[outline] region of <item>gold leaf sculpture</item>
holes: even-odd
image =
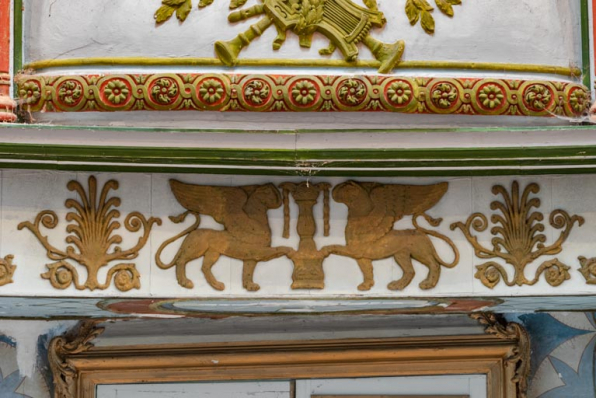
[[[163,243],[156,252],[156,263],[162,270],[176,266],[178,284],[191,289],[194,285],[186,276],[186,263],[203,257],[202,271],[208,283],[217,290],[224,290],[224,285],[215,278],[210,270],[222,255],[243,261],[243,287],[252,292],[260,288],[253,280],[256,263],[284,256],[292,260],[294,266],[292,289],[323,289],[325,285],[323,262],[331,254],[350,257],[356,260],[363,274],[364,282],[358,286],[358,290],[369,290],[374,284],[372,261],[393,257],[404,272],[402,279],[389,283],[389,290],[403,289],[410,284],[414,276],[413,259],[429,267],[429,275],[419,286],[424,289],[433,288],[438,283],[441,266],[453,267],[459,262],[459,252],[451,240],[440,233],[423,228],[416,219],[421,216],[434,227],[441,223],[424,213],[436,204],[447,191],[448,183],[424,186],[396,185],[350,181],[336,186],[333,192],[333,199],[348,206],[348,223],[345,229],[347,246],[331,245],[318,249],[315,242],[316,226],[313,209],[322,193],[324,200],[324,235],[329,236],[329,184],[304,182],[300,183],[288,182],[280,184],[283,196],[273,184],[233,187],[193,185],[171,180],[170,184],[175,197],[188,211],[170,219],[176,223],[183,222],[189,213],[197,218],[192,225]],[[299,209],[296,230],[300,238],[298,250],[287,247],[272,247],[267,211],[284,205],[284,237],[288,239],[290,220],[289,199],[291,195]],[[444,240],[454,250],[454,260],[448,264],[440,258],[430,236]],[[224,226],[224,231],[200,228],[200,214],[211,216]],[[161,258],[164,248],[183,237],[183,242],[171,261],[166,264]],[[394,230],[394,223],[409,214],[415,229]]]
[[[50,244],[47,236],[42,235],[41,227],[52,229],[58,225],[58,217],[54,211],[46,210],[39,213],[34,222],[23,222],[18,225],[19,230],[26,228],[32,232],[47,251],[47,257],[56,262],[47,265],[49,270],[41,276],[49,280],[56,289],[65,289],[73,284],[79,290],[107,289],[113,280],[117,290],[126,291],[140,287],[140,276],[134,264],[120,263],[110,268],[105,283],[100,283],[97,278],[99,269],[114,261],[128,261],[137,257],[147,241],[153,224],[161,225],[161,219],[152,217],[147,219],[140,212],[132,212],[124,219],[124,227],[130,232],[137,232],[143,229],[143,233],[134,247],[124,251],[119,245],[122,241],[122,237],[113,233],[122,226],[116,219],[120,216],[120,212],[114,208],[120,206],[121,200],[116,197],[107,198],[110,190],[117,190],[119,185],[116,180],[110,180],[103,186],[98,199],[97,190],[97,182],[95,176],[90,176],[88,182],[88,193],[78,181],[72,180],[67,185],[68,190],[76,192],[81,200],[68,199],[65,203],[66,208],[75,210],[67,213],[66,219],[69,223],[65,229],[69,234],[66,239],[68,245],[65,250],[61,250]],[[74,261],[87,268],[87,279],[84,284],[80,284],[77,270],[68,260]]]
[[[392,257],[403,271],[402,279],[389,283],[388,288],[392,290],[401,290],[410,284],[415,274],[412,262],[413,258],[429,268],[428,277],[418,285],[423,289],[432,289],[438,282],[442,265],[451,269],[459,262],[459,251],[450,239],[440,233],[423,228],[417,223],[417,218],[421,216],[433,226],[438,226],[442,220],[430,217],[425,212],[437,204],[447,191],[449,185],[445,183],[423,186],[389,184],[349,181],[335,187],[333,191],[333,199],[348,206],[348,220],[345,231],[346,246],[333,245],[323,248],[324,253],[351,257],[357,261],[364,278],[363,283],[358,286],[358,290],[369,290],[374,284],[372,261],[379,260]],[[440,258],[429,236],[433,236],[443,240],[453,249],[455,257],[450,264]],[[394,229],[394,224],[408,214],[412,216],[412,222],[415,228],[398,230]]]
[[[596,258],[586,258],[580,255],[579,260],[581,267],[579,270],[580,272],[586,280],[586,283],[592,285],[596,285]]]
[[[12,255],[8,255],[3,258],[5,259],[0,259],[0,286],[3,286],[7,284],[14,283],[12,278],[16,269],[16,265],[13,264],[12,261],[15,257]]]
[[[492,215],[491,220],[494,225],[491,230],[493,248],[489,249],[481,245],[472,231],[483,232],[488,228],[488,218],[482,213],[473,213],[465,223],[458,222],[451,225],[451,230],[460,229],[474,249],[476,256],[482,259],[500,259],[514,267],[514,276],[510,280],[506,269],[492,260],[477,266],[476,277],[486,286],[493,289],[502,279],[507,286],[535,285],[543,273],[547,282],[552,286],[558,286],[570,278],[568,266],[555,259],[543,262],[537,270],[534,279],[528,280],[524,273],[526,266],[542,256],[560,254],[563,245],[576,222],[580,226],[584,223],[584,219],[578,215],[571,216],[564,210],[554,210],[550,215],[550,225],[557,229],[562,229],[560,236],[553,244],[545,246],[546,236],[542,233],[545,228],[541,222],[545,215],[532,209],[539,209],[541,203],[539,198],[529,196],[540,191],[539,185],[534,183],[527,185],[520,197],[519,182],[513,181],[510,195],[502,185],[495,185],[492,189],[493,195],[502,195],[503,201],[493,201],[490,206],[491,210],[501,213]]]
[[[273,44],[273,50],[279,50],[286,39],[287,32],[291,31],[299,37],[300,46],[310,48],[313,34],[317,32],[327,37],[330,42],[329,47],[318,51],[322,55],[331,55],[338,48],[347,62],[356,61],[359,55],[358,44],[362,43],[371,51],[375,59],[379,61],[379,73],[389,73],[401,60],[406,44],[401,40],[388,44],[381,42],[370,35],[371,28],[383,28],[387,21],[383,13],[378,9],[377,0],[363,0],[365,7],[361,7],[350,0],[262,0],[262,4],[255,5],[246,9],[232,12],[228,17],[229,22],[234,23],[246,20],[256,16],[262,16],[259,21],[230,41],[216,41],[215,52],[220,61],[229,67],[237,64],[239,52],[273,25],[278,32]],[[419,21],[425,32],[432,35],[435,31],[435,21],[432,15],[434,8],[425,0],[406,0],[405,11],[411,25],[416,25]],[[162,5],[154,15],[157,25],[167,21],[175,14],[180,22],[184,22],[192,8],[192,0],[162,0]],[[436,5],[442,13],[450,17],[454,15],[453,6],[461,4],[461,0],[435,0]],[[247,0],[230,0],[230,10],[244,5]],[[200,0],[199,7],[204,7],[211,4],[214,0]]]
[[[273,184],[227,187],[186,184],[172,179],[170,185],[176,199],[188,211],[178,216],[169,218],[176,223],[183,222],[188,214],[194,215],[196,220],[191,226],[175,236],[165,241],[159,248],[156,254],[156,264],[164,270],[176,266],[177,283],[186,288],[191,288],[195,285],[186,277],[186,263],[203,257],[202,271],[208,283],[216,290],[223,290],[226,286],[216,279],[211,270],[222,254],[223,255],[243,261],[243,287],[250,291],[255,291],[260,288],[253,280],[254,271],[258,262],[271,260],[290,253],[293,249],[288,247],[271,247],[271,231],[267,215],[267,210],[279,208],[282,204],[281,194]],[[168,245],[185,236],[180,248],[170,263],[166,264],[161,260],[161,253]],[[224,231],[200,228],[201,214],[211,216],[216,221],[224,225]]]

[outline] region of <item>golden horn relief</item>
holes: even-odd
[[[186,277],[186,266],[193,260],[202,259],[201,269],[207,282],[216,290],[223,290],[226,286],[215,278],[212,269],[223,255],[243,262],[243,287],[254,292],[261,287],[252,280],[258,263],[284,256],[290,259],[294,264],[292,289],[323,289],[325,285],[323,263],[328,256],[337,255],[355,259],[362,273],[363,281],[357,288],[362,291],[370,290],[374,283],[372,261],[391,258],[403,271],[402,277],[388,284],[390,290],[402,290],[411,283],[415,275],[412,259],[428,267],[428,275],[420,284],[421,289],[431,289],[438,284],[441,267],[453,268],[459,262],[459,252],[450,238],[430,228],[440,226],[441,219],[435,219],[426,213],[438,203],[448,190],[448,183],[428,185],[404,185],[349,181],[333,187],[326,183],[284,183],[277,187],[272,184],[230,187],[188,184],[172,179],[170,185],[175,198],[187,211],[169,219],[179,224],[189,216],[195,217],[194,224],[162,243],[156,254],[156,264],[163,269],[175,268],[178,282],[182,287],[191,288],[195,285]],[[345,229],[345,245],[330,245],[318,248],[314,238],[317,230],[313,210],[322,196],[323,200],[324,236],[330,235],[330,198],[348,207],[347,223]],[[290,198],[296,203],[298,210],[296,230],[299,240],[298,249],[282,246],[272,247],[272,233],[267,214],[269,210],[284,207],[284,238],[290,237]],[[439,256],[431,237],[442,240],[453,250],[453,259],[447,262]],[[201,215],[209,216],[224,226],[223,230],[201,228]],[[181,239],[180,248],[168,262],[162,259],[163,249]],[[395,229],[393,224],[407,216],[412,216],[413,229]],[[429,228],[420,225],[420,219],[425,220]]]
[[[400,61],[405,49],[405,41],[397,40],[393,43],[384,43],[374,38],[371,34],[372,29],[384,27],[387,21],[384,14],[378,8],[377,0],[363,0],[361,5],[351,0],[262,0],[259,4],[230,12],[228,19],[231,24],[259,17],[257,22],[231,40],[215,42],[215,54],[224,65],[233,66],[237,63],[241,50],[273,26],[278,33],[272,44],[273,50],[279,50],[285,42],[287,33],[291,32],[297,36],[301,47],[310,48],[314,33],[323,34],[329,41],[329,47],[318,50],[320,55],[329,56],[338,50],[346,61],[351,62],[358,60],[360,43],[368,48],[379,64],[378,73],[389,73]],[[406,0],[404,10],[411,25],[420,24],[426,33],[431,34],[435,33],[434,7],[426,0]],[[192,0],[162,0],[162,4],[155,14],[155,20],[158,25],[167,21],[175,14],[179,22],[184,22],[193,8]],[[435,4],[441,12],[449,17],[453,17],[454,13],[453,5],[461,5],[461,0],[435,0]],[[230,9],[240,8],[246,4],[247,0],[231,0]],[[199,8],[210,5],[214,0],[200,0]]]

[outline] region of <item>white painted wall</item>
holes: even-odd
[[[596,286],[586,284],[579,271],[578,256],[595,257],[596,213],[592,200],[596,195],[596,175],[480,178],[379,178],[362,180],[406,184],[429,184],[442,181],[449,181],[449,190],[440,202],[428,212],[432,217],[443,217],[443,222],[437,230],[453,239],[461,254],[460,263],[453,269],[442,269],[440,283],[433,290],[422,290],[417,285],[427,276],[427,268],[415,262],[416,275],[411,285],[401,292],[387,290],[387,283],[400,277],[402,272],[391,259],[374,262],[376,285],[368,292],[360,292],[355,288],[363,279],[355,260],[331,255],[324,263],[326,289],[322,290],[290,290],[293,265],[286,257],[258,264],[254,280],[262,286],[260,292],[250,293],[243,289],[241,280],[242,266],[240,261],[222,257],[213,269],[215,276],[227,285],[223,292],[213,290],[205,281],[200,269],[201,259],[190,262],[186,273],[195,284],[194,290],[182,288],[176,281],[174,269],[162,270],[155,265],[154,256],[161,243],[181,231],[192,222],[190,216],[184,224],[174,224],[167,217],[184,212],[169,190],[168,179],[175,178],[193,184],[236,185],[305,180],[296,178],[202,175],[140,174],[97,174],[100,185],[112,177],[121,183],[116,195],[122,199],[121,220],[131,211],[139,211],[148,216],[160,217],[164,225],[155,227],[146,246],[134,262],[141,274],[141,289],[122,293],[113,288],[103,291],[56,290],[39,275],[46,271],[45,264],[51,262],[35,237],[28,230],[18,231],[16,226],[23,221],[33,221],[39,211],[49,209],[57,211],[60,221],[57,229],[47,232],[52,243],[59,248],[65,248],[65,199],[76,197],[65,188],[68,180],[77,179],[86,186],[89,174],[45,171],[3,170],[1,174],[0,231],[0,255],[13,254],[18,266],[13,283],[0,288],[0,295],[36,296],[117,297],[203,297],[218,298],[249,297],[312,298],[389,297],[397,299],[404,297],[508,296],[524,295],[592,295],[596,293]],[[510,189],[512,180],[520,181],[522,189],[530,182],[540,183],[541,210],[545,213],[547,243],[553,242],[559,233],[548,225],[548,216],[552,210],[561,208],[584,217],[587,222],[581,227],[575,226],[557,258],[571,267],[571,279],[555,289],[542,280],[534,286],[508,287],[501,283],[491,291],[474,278],[475,266],[484,262],[474,256],[472,249],[460,232],[448,229],[452,222],[465,221],[472,212],[478,211],[491,214],[489,203],[496,198],[491,192],[491,186],[501,183]],[[322,196],[314,211],[318,226],[316,242],[319,247],[330,244],[343,244],[347,207],[331,201],[331,236],[323,237]],[[283,213],[281,208],[268,212],[273,235],[273,246],[298,246],[298,237],[295,231],[297,208],[292,202],[291,239],[282,238]],[[447,262],[453,257],[450,249],[443,243],[432,238],[440,254]],[[138,236],[121,229],[120,233],[124,238],[123,249],[133,245]],[[526,268],[527,275],[530,279],[540,263],[555,256],[546,256]],[[326,181],[332,184],[343,182],[344,178],[311,178],[311,183]],[[164,259],[168,261],[178,248],[180,241],[164,251]],[[202,227],[218,227],[215,222],[204,216]],[[480,242],[490,247],[490,234],[480,234]],[[404,218],[395,228],[411,228],[411,224]],[[77,266],[81,277],[85,277],[84,269]],[[100,271],[100,280],[105,277],[107,269]]]
[[[232,25],[227,22],[229,0],[216,0],[213,5],[199,11],[194,7],[186,22],[180,26],[176,20],[169,21],[159,28],[155,27],[153,15],[161,4],[161,0],[81,0],[76,2],[65,0],[25,0],[25,17],[26,61],[61,58],[136,56],[155,57],[213,57],[213,42],[233,38],[236,34],[247,29],[257,19]],[[385,14],[388,22],[383,30],[374,31],[374,36],[389,43],[402,38],[407,42],[406,60],[438,60],[545,64],[563,66],[580,64],[580,24],[579,2],[574,0],[465,0],[462,6],[455,7],[455,16],[452,20],[435,10],[436,33],[433,37],[425,34],[419,25],[411,28],[403,9],[405,2],[401,0],[379,0],[379,7]],[[327,45],[327,39],[317,35],[310,50],[299,48],[296,37],[291,34],[280,51],[274,52],[270,47],[276,33],[273,27],[241,54],[247,58],[275,57],[280,58],[319,58],[318,50]],[[370,53],[363,47],[362,55],[369,59]],[[247,6],[257,4],[257,0],[249,0]],[[340,58],[337,52],[333,58]]]

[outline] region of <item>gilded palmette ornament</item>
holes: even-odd
[[[529,196],[540,191],[539,185],[534,183],[527,185],[520,196],[519,182],[514,181],[510,193],[502,185],[495,185],[492,189],[493,194],[502,196],[504,202],[492,201],[490,209],[499,213],[491,215],[491,221],[494,225],[490,231],[492,235],[492,249],[482,246],[472,231],[483,232],[489,227],[487,216],[481,213],[473,213],[465,223],[457,222],[451,225],[451,230],[460,229],[474,249],[477,257],[488,260],[499,259],[514,267],[514,276],[510,280],[506,268],[493,260],[477,266],[476,276],[486,287],[493,288],[502,280],[508,286],[535,285],[543,273],[550,286],[558,286],[570,278],[568,266],[555,259],[545,261],[539,266],[533,279],[527,279],[524,273],[526,266],[542,256],[554,255],[562,252],[563,246],[576,222],[580,227],[584,222],[584,218],[576,215],[571,216],[564,210],[554,210],[550,215],[550,226],[562,230],[557,240],[546,247],[546,237],[542,232],[546,229],[541,222],[544,218],[543,213],[532,210],[539,208],[541,203],[539,198]]]
[[[123,250],[119,245],[122,241],[122,236],[113,233],[122,226],[117,220],[120,216],[120,212],[114,208],[120,207],[121,199],[116,197],[108,197],[110,190],[117,190],[119,185],[116,180],[110,180],[103,186],[98,199],[97,182],[95,176],[90,176],[88,182],[88,191],[76,180],[70,181],[67,185],[68,190],[76,192],[81,200],[69,199],[65,202],[66,208],[74,210],[66,214],[66,230],[69,234],[66,239],[67,246],[63,251],[49,243],[48,237],[43,235],[41,227],[52,229],[58,226],[58,216],[54,211],[46,210],[39,213],[34,222],[23,222],[18,225],[19,230],[26,228],[32,232],[46,250],[48,258],[56,262],[47,265],[49,270],[41,276],[58,289],[65,289],[73,284],[79,290],[107,289],[113,280],[117,290],[126,291],[140,287],[140,274],[133,263],[120,263],[110,268],[105,283],[98,282],[98,270],[115,261],[129,261],[135,259],[146,243],[153,225],[162,223],[159,218],[147,218],[139,212],[129,213],[124,221],[124,227],[130,232],[143,231],[136,244],[131,249]],[[81,285],[77,269],[69,260],[84,266],[87,270],[87,280]]]
[[[3,258],[5,259],[0,259],[0,286],[3,286],[7,284],[14,283],[12,278],[16,269],[16,265],[13,264],[12,261],[15,257],[12,255],[8,255]]]
[[[176,180],[171,180],[170,185],[173,193],[178,202],[188,210],[180,215],[169,218],[176,223],[182,223],[189,214],[194,216],[196,220],[190,227],[162,243],[155,256],[157,265],[164,270],[175,266],[178,283],[185,288],[193,288],[195,284],[186,277],[186,266],[189,261],[203,258],[202,271],[207,281],[215,290],[223,290],[226,286],[216,279],[211,270],[222,255],[243,261],[243,287],[250,291],[259,290],[260,286],[253,281],[253,274],[258,262],[271,260],[288,254],[294,250],[288,247],[271,247],[271,231],[267,215],[267,210],[279,208],[282,204],[282,198],[278,189],[272,184],[233,187],[198,185],[187,184]],[[161,257],[163,251],[168,245],[184,237],[180,248],[169,263],[164,263]],[[225,227],[223,231],[200,227],[201,215],[208,215]]]
[[[469,316],[486,327],[484,332],[505,340],[512,340],[517,342],[517,347],[506,360],[507,364],[513,368],[513,377],[512,381],[515,385],[518,398],[527,398],[528,380],[530,369],[530,339],[528,334],[524,327],[517,323],[511,322],[507,322],[503,319],[492,313],[474,313]]]

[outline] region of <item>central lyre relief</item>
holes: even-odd
[[[277,30],[277,35],[273,42],[273,50],[279,50],[286,40],[287,32],[291,32],[298,36],[300,47],[311,48],[313,34],[317,32],[327,37],[330,43],[328,47],[319,50],[320,55],[328,56],[339,50],[346,62],[356,61],[359,56],[358,44],[362,44],[368,48],[379,63],[378,73],[389,73],[400,62],[405,48],[405,42],[399,39],[393,43],[384,43],[371,36],[371,29],[384,27],[387,23],[384,13],[380,11],[376,0],[362,0],[362,6],[351,0],[261,0],[259,4],[253,5],[241,10],[231,12],[228,17],[228,22],[235,23],[257,17],[261,18],[247,30],[228,41],[216,41],[215,46],[215,53],[222,63],[227,66],[237,65],[240,52],[272,26]],[[405,0],[405,12],[411,25],[415,25],[419,22],[425,32],[432,35],[435,31],[434,9],[427,0]],[[192,9],[192,0],[162,0],[162,5],[155,14],[157,25],[165,22],[175,14],[179,22],[184,22]],[[461,0],[434,0],[440,11],[451,18],[454,14],[453,6],[461,4]],[[230,0],[230,10],[245,6],[248,0]],[[212,4],[214,0],[200,0],[199,9]]]
[[[357,288],[362,291],[370,290],[374,283],[372,261],[392,258],[403,271],[401,279],[388,283],[389,290],[401,290],[408,286],[415,276],[412,259],[428,267],[428,275],[420,284],[421,289],[431,289],[437,285],[441,267],[454,267],[459,262],[459,252],[451,240],[441,233],[420,226],[418,219],[422,217],[431,226],[439,226],[442,219],[435,219],[425,213],[437,204],[448,190],[448,183],[421,186],[349,181],[335,186],[332,191],[333,201],[347,205],[348,217],[345,232],[346,245],[329,245],[319,249],[315,241],[316,225],[313,209],[323,195],[324,204],[324,236],[330,234],[330,184],[285,183],[277,187],[271,184],[232,187],[188,184],[172,179],[169,184],[176,199],[188,211],[169,218],[176,223],[182,223],[190,214],[196,218],[194,224],[162,243],[156,254],[156,264],[163,269],[175,267],[178,284],[190,289],[195,285],[185,276],[188,262],[202,258],[202,271],[208,283],[216,290],[223,290],[226,286],[215,278],[211,269],[223,255],[243,262],[243,287],[250,291],[257,291],[261,287],[253,281],[256,264],[284,256],[292,260],[294,267],[292,289],[324,289],[323,261],[330,255],[348,256],[356,261],[363,275],[363,281]],[[282,246],[272,247],[272,235],[267,212],[284,206],[284,238],[290,237],[290,196],[295,202],[299,209],[296,230],[300,239],[298,249]],[[451,262],[444,261],[439,255],[430,237],[441,239],[451,247],[455,256]],[[201,215],[210,216],[224,226],[223,230],[201,228]],[[175,255],[169,261],[162,259],[163,249],[179,240],[183,240]],[[405,216],[412,216],[413,229],[395,229],[394,224]]]

